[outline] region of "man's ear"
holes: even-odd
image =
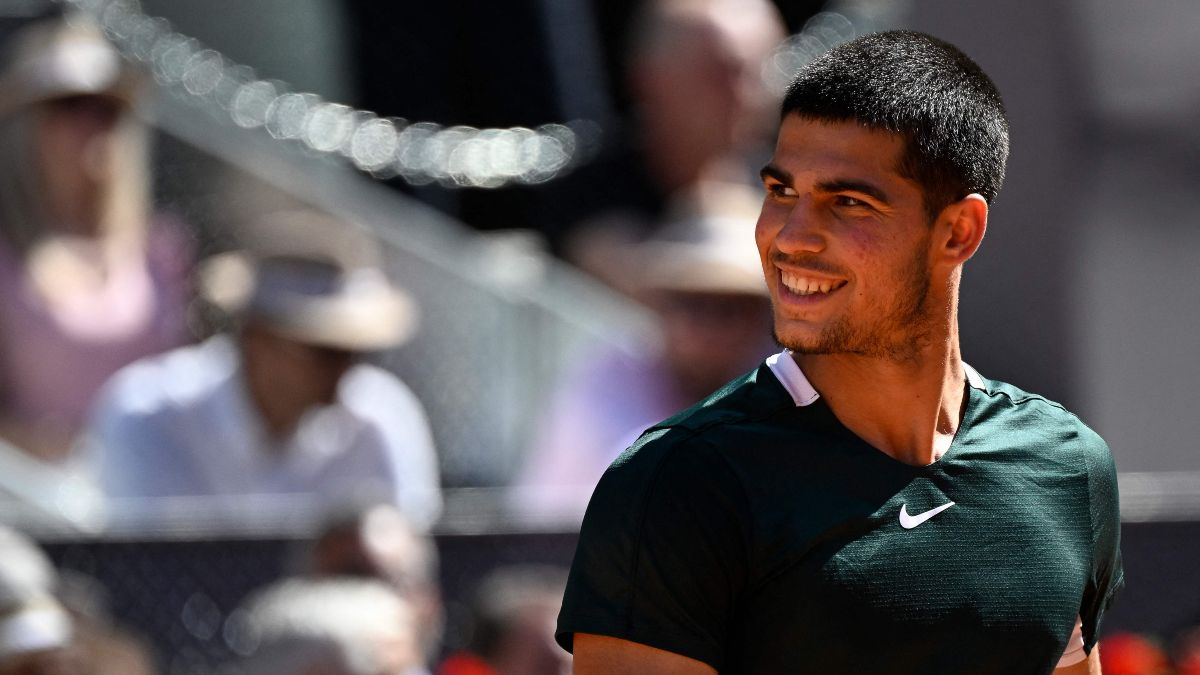
[[[972,257],[979,247],[987,229],[988,205],[985,199],[979,194],[973,193],[945,207],[939,216],[935,226],[939,235],[938,240],[939,252],[945,261],[953,265],[960,265]]]

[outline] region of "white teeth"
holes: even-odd
[[[844,284],[844,282],[813,279],[793,272],[781,271],[782,284],[792,292],[799,295],[810,295],[818,293],[828,293]]]

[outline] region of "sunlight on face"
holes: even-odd
[[[774,157],[763,173],[765,197],[755,234],[772,301],[776,340],[799,353],[822,354],[845,353],[902,359],[926,342],[936,308],[931,307],[931,231],[919,187],[896,171],[904,145],[902,137],[850,123],[817,122],[791,115],[783,121]]]

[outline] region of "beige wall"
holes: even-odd
[[[914,4],[909,24],[960,45],[995,78],[1007,102],[1012,122],[1013,147],[1007,184],[1000,195],[981,254],[967,267],[962,311],[965,357],[984,373],[1062,400],[1110,441],[1120,471],[1200,470],[1200,420],[1189,391],[1200,377],[1200,217],[1195,206],[1200,178],[1200,44],[1193,39],[1200,29],[1200,5],[1182,0],[1155,3],[1126,3],[1119,0],[1031,3],[1014,0],[924,0]]]

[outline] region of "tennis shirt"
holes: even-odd
[[[844,428],[785,351],[689,410],[650,429],[605,472],[588,506],[559,619],[556,639],[569,650],[576,631],[611,636],[674,652],[709,664],[722,673],[1050,673],[1056,666],[1078,619],[1087,651],[1095,644],[1101,618],[1122,581],[1116,477],[1108,447],[1092,430],[1058,404],[1003,383],[984,379],[969,368],[963,419],[948,452],[933,465],[911,466],[890,458]]]

